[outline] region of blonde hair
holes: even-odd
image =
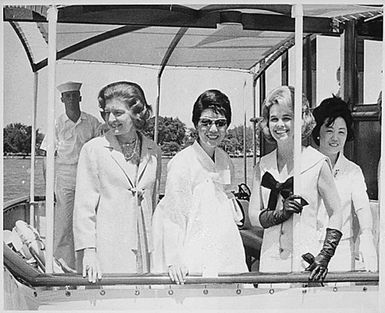
[[[266,140],[271,143],[275,143],[275,141],[271,134],[269,127],[269,120],[270,108],[275,104],[281,104],[286,105],[292,112],[294,108],[294,87],[290,86],[280,86],[269,93],[265,100],[263,104],[262,115],[262,120],[259,124],[259,128],[263,133]],[[302,99],[302,138],[303,144],[307,144],[307,138],[311,135],[312,131],[316,124],[314,117],[310,110],[310,106],[307,99],[303,94]]]

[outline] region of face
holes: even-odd
[[[284,142],[288,140],[293,140],[293,113],[291,109],[287,106],[283,104],[273,104],[270,109],[269,116],[269,129],[272,136],[278,144],[279,143]]]
[[[127,108],[124,102],[117,98],[106,101],[105,110],[104,108],[105,113],[104,114],[105,120],[111,130],[113,131],[114,135],[122,135],[127,134],[135,130],[131,115],[131,111]]]
[[[210,149],[217,147],[223,140],[226,134],[227,126],[227,122],[225,116],[221,114],[215,112],[210,109],[205,109],[202,113],[199,121],[197,125],[197,129],[199,138],[201,144],[204,148],[206,147]]]
[[[344,150],[344,146],[347,138],[347,128],[345,120],[341,117],[337,117],[332,125],[326,126],[326,120],[323,124],[320,129],[320,150],[323,154],[328,155],[334,155]]]
[[[78,91],[69,91],[62,93],[61,100],[64,104],[69,105],[75,105],[80,103],[81,99],[80,92]]]

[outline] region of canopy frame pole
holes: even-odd
[[[48,85],[47,118],[47,160],[46,183],[46,273],[53,273],[53,246],[54,224],[54,144],[55,125],[54,121],[55,115],[55,85],[56,63],[56,41],[57,19],[58,11],[55,5],[51,5],[48,10]]]
[[[31,141],[31,165],[30,171],[31,169],[30,176],[30,219],[29,224],[33,227],[35,227],[35,195],[34,191],[35,187],[35,170],[36,148],[36,122],[37,104],[38,82],[38,72],[34,72],[34,97],[32,113]]]
[[[385,202],[385,156],[385,104],[385,59],[385,43],[384,39],[385,33],[385,21],[383,21],[382,55],[382,95],[381,118],[381,140],[380,169],[379,190],[380,219],[379,236],[379,258],[378,262],[379,266],[379,279],[378,302],[378,306],[384,313],[385,303],[385,297],[382,296],[385,291],[385,242],[384,238],[385,230],[385,215],[383,209]],[[385,6],[383,6],[383,13],[385,10]]]
[[[164,56],[162,60],[161,66],[159,72],[158,71],[157,88],[158,88],[157,93],[157,100],[155,109],[154,134],[154,140],[157,145],[158,143],[158,124],[160,103],[161,87],[161,78],[164,70],[169,60],[177,45],[180,41],[186,32],[188,28],[186,27],[181,27],[173,39]]]
[[[244,117],[243,130],[243,134],[244,158],[243,162],[244,168],[244,183],[247,184],[247,159],[246,134],[247,134],[246,129],[247,124],[246,117],[246,113],[245,94],[246,84],[246,80],[244,80],[243,89],[243,111]]]
[[[301,136],[302,120],[302,78],[303,40],[303,8],[302,4],[295,4],[293,7],[293,14],[295,18],[295,90],[294,113],[294,188],[294,194],[301,194],[302,189],[300,177],[301,152],[302,142]],[[293,214],[293,246],[292,261],[293,271],[300,271],[299,265],[301,261],[298,249],[298,246],[301,240],[301,229],[300,216],[297,214]]]

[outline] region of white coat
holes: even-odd
[[[232,185],[231,181],[233,170],[233,165],[228,155],[221,148],[216,148],[214,162],[196,141],[195,143],[177,154],[169,163],[167,177],[165,196],[159,203],[154,214],[153,223],[154,246],[153,261],[153,272],[167,272],[168,265],[181,263],[188,267],[189,273],[200,273],[204,276],[216,275],[222,272],[234,273],[247,272],[244,250],[240,234],[237,227],[234,215],[230,192]]]
[[[157,191],[159,186],[161,167],[161,155],[160,150],[154,142],[141,135],[141,157],[136,177],[130,177],[126,162],[117,139],[111,132],[107,132],[104,136],[93,139],[84,145],[80,154],[77,175],[74,214],[74,232],[75,250],[77,251],[92,247],[96,248],[98,259],[102,273],[132,273],[137,272],[137,264],[136,255],[138,246],[145,244],[148,254],[152,251],[151,219],[158,197]]]
[[[263,240],[261,249],[260,268],[260,272],[281,272],[302,271],[309,265],[301,259],[301,255],[309,252],[316,256],[319,252],[322,246],[323,241],[324,217],[319,213],[320,209],[321,199],[317,185],[321,168],[325,162],[331,167],[329,159],[319,152],[311,147],[304,147],[302,152],[301,177],[302,192],[299,194],[310,204],[303,208],[299,221],[299,224],[301,236],[298,242],[293,242],[293,219],[291,218],[281,224],[273,226],[264,230]],[[278,182],[284,182],[293,174],[282,171],[280,174],[277,167],[277,151],[275,150],[267,155],[262,157],[260,163],[260,167],[261,179],[265,172],[269,172]],[[267,207],[269,197],[270,193],[270,189],[262,187],[262,195],[263,207]],[[276,206],[282,206],[282,197],[280,194]]]

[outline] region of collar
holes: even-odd
[[[111,130],[108,130],[104,135],[109,144],[104,146],[107,147],[105,148],[117,150],[121,152],[121,147],[116,137]],[[149,150],[153,150],[154,147],[151,140],[150,140],[142,134],[141,133],[137,131],[137,135],[141,143],[141,154],[143,155]]]
[[[80,116],[80,117],[75,123],[71,120],[69,118],[66,114],[67,113],[63,113],[62,118],[65,123],[70,122],[74,123],[75,124],[81,123],[79,122],[82,120],[86,120],[87,118],[87,114],[85,112],[81,111]]]
[[[333,170],[333,176],[336,177],[338,173],[342,171],[344,167],[344,164],[346,164],[347,159],[342,152],[340,152],[336,162],[332,170]]]
[[[218,148],[216,147],[214,151],[214,160],[210,157],[198,142],[197,139],[193,144],[192,146],[194,150],[202,161],[203,161],[206,165],[208,161],[209,163],[213,168],[215,164],[218,156]]]
[[[316,165],[321,161],[326,160],[331,169],[331,163],[328,157],[327,157],[317,150],[310,146],[304,147],[303,145],[301,156],[301,173],[303,173]],[[279,174],[277,164],[277,149],[275,149],[265,156],[261,158],[260,164],[262,168],[266,168],[266,171],[269,171],[271,174],[280,176],[283,173]],[[288,175],[292,175],[294,173],[288,173]]]

